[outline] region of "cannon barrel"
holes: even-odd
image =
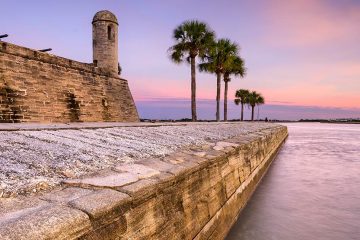
[[[52,48],[46,48],[48,49],[44,49],[38,50],[41,52],[47,52],[52,50]]]
[[[4,35],[0,35],[0,39],[3,38],[9,37],[8,36],[8,34],[2,34]]]

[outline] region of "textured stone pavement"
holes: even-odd
[[[114,168],[117,164],[135,162],[153,157],[163,158],[181,148],[188,148],[216,142],[225,139],[254,132],[274,126],[270,123],[141,123],[128,124],[120,123],[76,123],[74,124],[53,124],[49,125],[37,124],[0,124],[0,197],[7,197],[32,193],[56,187],[61,181],[75,179],[81,176],[88,175],[100,170]],[[155,174],[149,171],[148,175]],[[121,178],[116,180],[121,181]]]

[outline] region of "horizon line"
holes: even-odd
[[[319,108],[340,109],[342,109],[355,110],[360,111],[360,107],[346,107],[330,106],[310,105],[305,105],[297,103],[284,101],[279,101],[273,100],[275,101],[271,101],[265,102],[264,106],[265,105],[276,106],[289,106],[298,107]],[[134,101],[137,102],[163,102],[168,100],[169,101],[189,101],[190,103],[191,99],[190,98],[182,97],[139,97],[141,98],[134,97]],[[203,98],[198,98],[195,100],[205,102],[216,102],[216,100],[215,99]],[[230,98],[228,99],[228,103],[233,102],[234,98]],[[223,98],[219,101],[223,102]]]

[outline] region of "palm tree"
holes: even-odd
[[[249,90],[245,89],[240,89],[236,91],[235,96],[236,98],[234,100],[235,104],[237,105],[241,104],[241,116],[240,120],[243,121],[244,105],[248,103],[248,97],[250,93]]]
[[[248,103],[250,107],[251,105],[252,112],[251,119],[253,122],[254,118],[254,109],[256,105],[265,104],[263,96],[259,93],[255,92],[257,91],[252,91],[248,96]]]
[[[212,47],[209,53],[209,55],[204,58],[208,61],[199,65],[200,71],[204,71],[216,74],[217,78],[217,84],[216,103],[217,101],[216,110],[216,121],[220,121],[220,105],[221,83],[221,78],[224,71],[224,67],[232,56],[236,56],[238,52],[238,46],[236,43],[232,43],[229,39],[219,39]]]
[[[209,47],[213,44],[215,35],[213,31],[208,27],[206,23],[200,22],[196,20],[186,21],[177,27],[173,32],[173,37],[176,43],[171,47],[169,49],[171,59],[176,63],[180,63],[186,60],[191,66],[191,103],[192,121],[197,121],[196,104],[196,68],[195,70],[196,58],[198,56],[204,58],[209,49]]]
[[[224,80],[225,84],[224,95],[224,121],[227,121],[227,102],[228,88],[228,84],[231,80],[230,75],[244,77],[246,73],[246,68],[245,68],[243,59],[238,56],[235,56],[230,59],[229,60],[227,64],[225,64],[224,71]]]

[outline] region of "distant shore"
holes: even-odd
[[[325,119],[310,119],[290,120],[283,120],[271,119],[267,120],[263,119],[258,119],[260,120],[256,120],[253,122],[261,122],[288,123],[305,123],[312,122],[325,123],[346,124],[360,124],[360,119],[341,119],[337,120]],[[191,122],[191,119],[185,118],[181,119],[140,119],[141,122],[149,122],[153,123],[160,122]],[[216,122],[216,120],[197,120],[197,122]],[[228,120],[228,122],[238,122],[241,120],[237,119],[231,119],[233,120]],[[251,122],[251,120],[244,120],[244,122]]]

